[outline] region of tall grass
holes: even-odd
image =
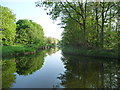
[[[2,53],[2,56],[13,55],[17,54],[15,53],[21,54],[25,52],[35,52],[39,49],[41,48],[39,47],[44,47],[49,46],[50,47],[53,45],[49,44],[30,44],[26,45],[20,44],[14,44],[16,45],[8,46],[2,46],[1,50],[2,48],[1,52],[2,51],[1,55]]]
[[[37,45],[19,45],[21,44],[17,45],[7,46],[2,46],[2,53],[3,57],[5,55],[12,55],[16,53],[20,53],[29,52],[33,52],[37,50],[39,46]]]

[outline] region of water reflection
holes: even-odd
[[[35,72],[41,68],[42,68],[44,61],[44,59],[46,55],[47,52],[48,54],[48,51],[53,51],[49,54],[55,53],[55,52],[59,50],[57,49],[51,49],[53,50],[49,49],[51,50],[46,51],[48,50],[41,51],[38,53],[32,55],[20,56],[7,58],[3,57],[2,60],[2,88],[9,88],[13,86],[13,83],[17,82],[16,81],[16,76],[15,72],[16,73],[19,75],[25,75],[25,76],[30,74],[34,74],[32,73]]]
[[[103,59],[99,60],[100,59],[96,59],[85,57],[77,56],[67,55],[63,53],[62,56],[60,53],[52,54],[60,50],[57,48],[52,48],[52,49],[44,51],[42,51],[33,55],[23,56],[8,58],[10,59],[3,58],[2,65],[2,87],[4,88],[8,88],[12,87],[16,88],[23,87],[28,87],[26,88],[34,87],[38,88],[41,87],[45,88],[46,87],[50,88],[52,85],[54,89],[55,88],[61,87],[70,88],[120,88],[120,64],[116,61],[107,60]],[[48,54],[48,57],[46,57],[46,54]],[[22,84],[25,83],[24,85]],[[60,58],[61,56],[61,60]],[[44,67],[43,65],[44,63]]]
[[[14,83],[15,83],[16,75],[14,75],[14,72],[16,72],[16,67],[15,58],[11,58],[10,60],[6,60],[2,61],[2,87],[7,88],[11,87],[13,82]]]
[[[48,55],[51,55],[56,52],[59,51],[59,48],[57,47],[53,48],[47,50]]]
[[[61,84],[63,87],[70,88],[120,88],[120,64],[116,62],[103,60],[93,59],[85,57],[75,56],[71,56],[63,54],[62,61],[64,62],[66,70],[64,74],[62,74],[57,78],[61,80]]]
[[[45,53],[47,52],[43,51],[42,52],[32,55],[26,56],[16,57],[16,65],[17,71],[16,72],[20,75],[26,75],[31,74],[37,70],[39,70],[42,66],[44,62]]]

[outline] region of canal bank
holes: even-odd
[[[52,45],[39,45],[35,44],[25,45],[20,44],[22,45],[18,45],[6,46],[1,46],[2,48],[1,47],[2,51],[1,49],[2,53],[1,52],[2,56],[8,56],[21,55],[27,55],[36,53],[38,51],[48,49],[52,47]]]
[[[91,57],[98,58],[102,58],[115,59],[119,59],[119,49],[90,49],[82,48],[68,47],[63,47],[62,50],[64,53],[71,55],[77,55]]]

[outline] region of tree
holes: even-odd
[[[46,37],[46,43],[49,44],[53,44],[57,45],[58,41],[56,38],[50,37]]]
[[[82,43],[85,47],[87,45],[87,41],[86,32],[87,34],[86,29],[86,14],[87,4],[87,0],[85,4],[84,2],[84,4],[79,2],[80,3],[73,2],[69,2],[66,0],[66,2],[58,2],[60,3],[56,2],[55,3],[49,2],[44,2],[40,4],[38,3],[36,3],[38,7],[39,6],[45,6],[47,9],[48,7],[52,8],[50,12],[47,14],[52,15],[52,19],[54,20],[59,17],[66,18],[67,17],[73,20],[79,24],[79,27],[82,27],[83,33],[82,31],[83,35],[83,38],[82,36],[83,43]],[[81,18],[81,22],[80,20]]]
[[[112,20],[110,19],[114,17],[111,17],[111,10],[112,7],[115,6],[115,3],[107,2],[104,1],[100,3],[101,9],[101,25],[100,26],[101,30],[100,39],[102,49],[104,46],[104,34],[105,30],[104,32],[105,25],[105,22],[107,22],[107,20]],[[107,16],[108,12],[110,13],[110,17],[108,14]],[[113,16],[114,16],[114,15],[113,14]],[[109,10],[110,10],[110,11],[109,11]]]
[[[57,18],[61,18],[61,23],[58,25],[61,25],[62,28],[64,28],[64,32],[62,34],[62,41],[64,44],[65,45],[69,45],[81,47],[89,48],[109,48],[114,47],[118,44],[116,39],[117,33],[115,30],[115,29],[117,30],[118,29],[114,27],[116,26],[117,28],[117,22],[116,24],[115,19],[116,21],[118,16],[115,16],[118,14],[119,8],[118,10],[119,4],[119,2],[103,2],[105,1],[99,2],[87,2],[87,0],[86,0],[83,2],[81,2],[78,0],[78,2],[70,2],[67,0],[65,1],[67,2],[36,2],[36,6],[41,6],[46,8],[44,9],[49,9],[48,15],[52,15],[51,16],[53,20],[57,20]],[[112,43],[111,45],[109,44]],[[113,39],[110,39],[111,38]]]
[[[23,19],[25,20],[18,20],[16,23],[17,27],[16,30],[16,41],[17,43],[26,44],[38,44],[43,43],[44,39],[44,32],[42,28],[39,24],[36,23],[31,21],[32,20]]]
[[[1,36],[2,42],[2,44],[5,45],[13,45],[14,43],[16,32],[16,27],[15,20],[16,22],[15,13],[14,15],[10,9],[6,7],[0,6],[1,12],[2,10],[1,15],[1,22],[0,29],[0,33],[2,33],[2,38]]]

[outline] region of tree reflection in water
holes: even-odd
[[[53,47],[55,48],[51,48],[47,50],[48,55],[51,55],[60,50],[59,49],[58,47]]]
[[[74,56],[66,55],[63,53],[62,61],[63,61],[65,65],[66,71],[58,77],[61,81],[61,85],[66,88],[120,88],[120,64],[116,61],[101,60],[89,58],[87,57]]]
[[[103,59],[99,60],[100,59],[95,59],[87,57],[75,56],[70,56],[63,53],[63,57],[61,58],[65,66],[66,70],[66,71],[57,78],[61,81],[60,85],[54,86],[54,87],[58,87],[61,86],[67,88],[119,88],[120,86],[120,65],[117,61],[113,60],[107,60]],[[47,53],[50,55],[58,51],[57,47],[56,49],[52,49],[47,51],[42,51],[33,55],[14,57],[13,57],[9,59],[4,59],[3,57],[2,66],[2,87],[4,88],[8,88],[12,87],[13,83],[17,82],[16,81],[16,77],[15,72],[16,72],[20,75],[26,75],[31,74],[37,70],[39,70],[42,66],[44,62],[44,59]]]
[[[12,58],[8,60],[4,59],[2,62],[2,87],[4,88],[8,88],[12,86],[12,83],[15,83],[16,75],[13,73],[16,72],[16,67],[15,58]]]
[[[2,88],[8,88],[12,87],[13,83],[17,82],[16,81],[16,74],[14,74],[15,72],[20,75],[26,75],[31,74],[36,71],[40,69],[40,67],[41,69],[44,62],[44,59],[46,55],[46,53],[50,53],[48,52],[50,51],[44,50],[42,51],[41,51],[38,53],[31,55],[22,56],[12,57],[13,58],[9,57],[7,58],[3,57],[2,60]],[[58,51],[58,49],[56,48],[51,50],[53,51],[49,54],[52,54]]]
[[[16,65],[17,71],[16,72],[20,75],[26,75],[31,74],[37,70],[39,70],[42,66],[44,62],[44,58],[46,53],[47,52],[43,51],[42,52],[32,55],[17,57],[16,60]]]

